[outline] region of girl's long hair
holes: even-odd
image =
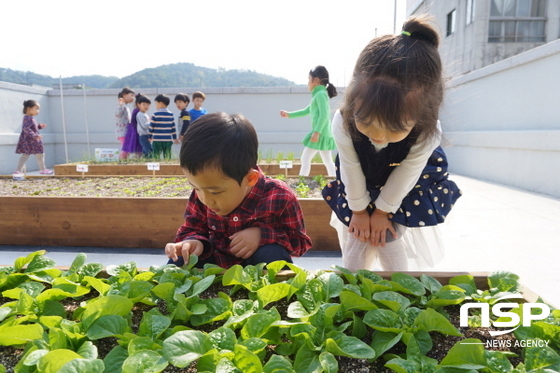
[[[438,50],[439,40],[438,34],[430,24],[430,19],[425,16],[413,16],[403,23],[402,33],[397,35],[386,35],[371,40],[361,53],[357,61],[350,84],[346,90],[342,113],[346,130],[353,138],[357,138],[359,133],[356,127],[356,121],[366,125],[376,119],[388,130],[392,132],[406,131],[409,120],[416,120],[410,137],[414,142],[428,140],[437,134],[438,113],[443,97],[442,64]]]

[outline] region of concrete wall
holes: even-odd
[[[549,195],[560,198],[560,114],[558,92],[560,81],[560,39],[454,79],[450,81],[445,103],[440,117],[444,127],[445,135],[452,145],[447,150],[451,171],[457,173]]]
[[[47,167],[66,162],[66,152],[64,144],[64,126],[65,125],[69,162],[89,159],[86,127],[89,128],[89,152],[93,155],[95,148],[120,148],[115,136],[114,112],[117,102],[118,89],[86,90],[85,100],[83,90],[70,89],[62,91],[64,110],[64,125],[61,104],[61,91],[35,88],[0,82],[0,174],[7,174],[14,171],[19,156],[14,153],[21,129],[23,101],[27,99],[36,99],[41,105],[41,111],[36,120],[49,124],[43,132]],[[304,108],[309,104],[311,96],[306,87],[276,87],[272,88],[202,88],[207,96],[204,106],[209,112],[222,111],[229,113],[241,113],[250,119],[256,128],[259,136],[261,153],[264,157],[271,152],[294,152],[297,158],[303,149],[301,141],[310,130],[310,118],[286,119],[280,117],[278,112],[282,109],[292,111]],[[167,94],[172,100],[177,92],[186,92],[190,97],[197,88],[182,88],[178,89],[136,89],[152,99],[149,115],[156,109],[153,100],[158,93]],[[339,96],[331,100],[331,108],[333,112],[339,107],[343,89]],[[38,169],[35,160],[31,157],[27,164],[28,171]],[[178,112],[173,102],[168,108],[177,116]],[[174,145],[173,150],[176,155],[179,150],[179,145]]]

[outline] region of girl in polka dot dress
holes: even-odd
[[[442,131],[438,119],[438,113],[443,95],[442,66],[438,50],[439,36],[423,17],[413,17],[404,22],[402,34],[386,35],[373,39],[360,54],[341,110],[335,113],[333,120],[333,133],[339,152],[337,159],[337,179],[325,187],[322,195],[334,211],[331,223],[337,230],[342,249],[344,266],[349,270],[372,269],[375,261],[378,257],[383,270],[400,271],[409,270],[409,259],[414,259],[419,268],[433,266],[442,257],[443,251],[437,224],[443,222],[460,194],[456,184],[448,179],[446,156],[440,146]]]

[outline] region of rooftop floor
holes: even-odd
[[[463,191],[463,197],[459,199],[452,213],[441,227],[446,248],[445,258],[431,270],[444,272],[455,271],[484,272],[507,271],[518,274],[523,284],[556,308],[560,308],[560,273],[558,266],[560,255],[560,200],[549,197],[462,176],[455,175],[451,177]],[[145,249],[134,249],[102,248],[17,246],[0,245],[0,264],[11,264],[18,257],[30,252],[42,249],[49,251],[48,256],[55,260],[58,265],[70,265],[77,252],[87,252],[89,262],[99,262],[105,265],[120,264],[133,260],[140,268],[159,263],[164,264],[163,250]],[[324,253],[310,252],[302,258],[294,258],[294,264],[309,270],[328,269],[334,264],[343,265],[339,253]]]

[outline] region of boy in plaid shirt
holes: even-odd
[[[180,165],[194,189],[186,206],[185,223],[179,228],[174,243],[168,243],[164,249],[170,263],[182,266],[192,253],[200,257],[196,267],[201,267],[206,263],[213,263],[227,269],[235,264],[248,265],[283,260],[292,263],[291,256],[301,257],[311,246],[311,241],[305,231],[302,211],[296,196],[284,182],[265,177],[257,164],[258,142],[256,131],[248,119],[240,115],[228,115],[224,113],[212,113],[202,117],[190,125],[184,137],[180,153]]]

